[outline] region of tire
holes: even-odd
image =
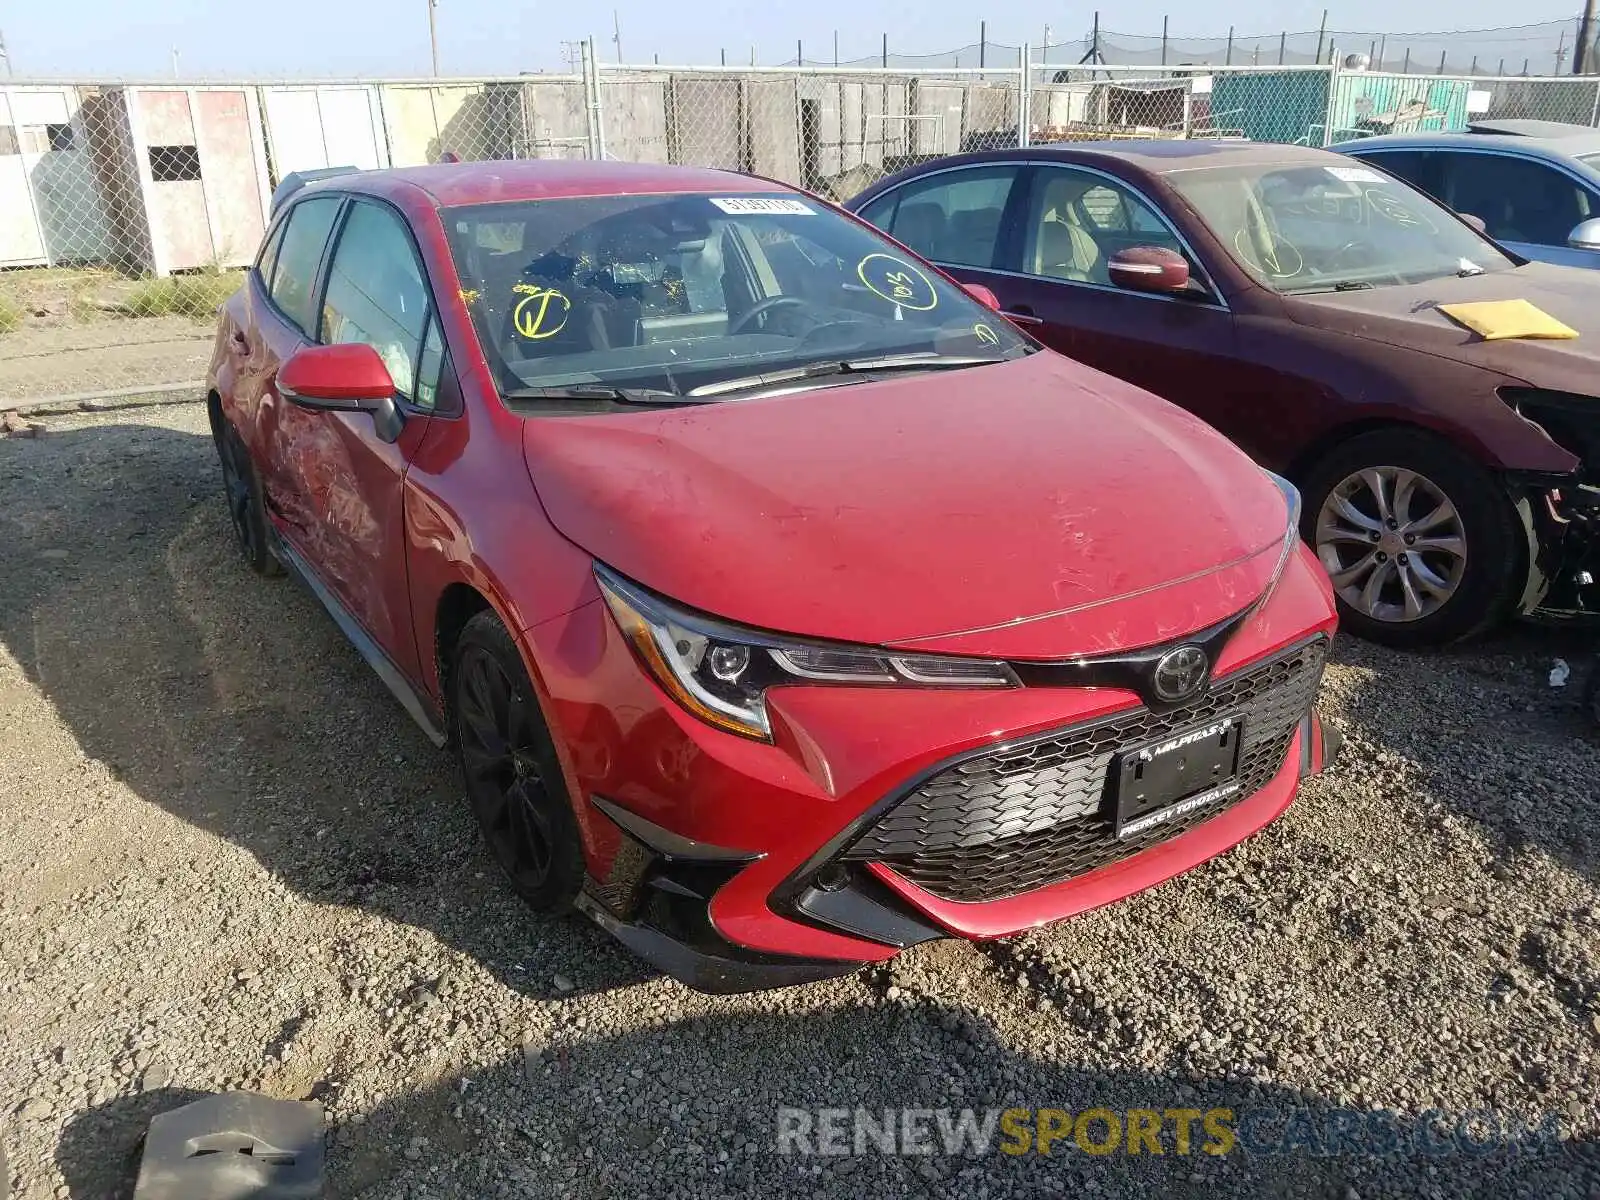
[[[1304,475],[1302,533],[1333,578],[1342,627],[1365,639],[1404,648],[1439,645],[1471,638],[1502,622],[1529,585],[1530,534],[1525,519],[1494,476],[1457,449],[1425,431],[1398,428],[1368,432],[1338,445]],[[1372,488],[1375,479],[1382,492],[1381,501]]]
[[[282,566],[273,552],[270,528],[266,517],[258,475],[244,442],[236,430],[217,410],[212,410],[213,433],[223,477],[224,495],[234,533],[234,540],[242,558],[251,571],[266,578],[282,574]]]
[[[486,611],[471,617],[458,638],[450,669],[450,717],[469,801],[493,857],[518,895],[536,911],[559,911],[570,905],[584,879],[584,859],[575,817],[556,750],[516,645],[496,614]]]

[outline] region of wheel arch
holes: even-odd
[[[1413,433],[1431,437],[1465,455],[1486,470],[1496,474],[1501,472],[1501,466],[1483,452],[1483,447],[1471,439],[1457,436],[1454,431],[1388,415],[1370,414],[1334,426],[1318,434],[1300,450],[1284,469],[1284,475],[1299,487],[1311,471],[1340,444],[1370,433],[1379,432]]]
[[[471,583],[459,580],[448,583],[441,592],[435,605],[433,628],[434,661],[441,710],[444,714],[448,735],[454,738],[453,723],[450,718],[450,672],[461,633],[472,618],[482,611],[498,611],[486,595]]]

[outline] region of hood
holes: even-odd
[[[1022,658],[1052,658],[1145,645],[1220,621],[1257,598],[1281,549],[1287,511],[1279,491],[1247,457],[1201,421],[1146,393],[1045,350],[1008,363],[907,376],[781,396],[620,415],[525,420],[524,455],[549,518],[566,537],[623,574],[687,606],[736,622],[798,635]]]
[[[1296,322],[1383,343],[1429,353],[1486,369],[1534,386],[1590,394],[1600,391],[1595,375],[1600,367],[1600,272],[1531,262],[1515,269],[1462,278],[1453,276],[1420,284],[1284,298],[1289,314]],[[1508,339],[1487,342],[1436,310],[1438,304],[1524,299],[1579,332],[1580,338],[1566,340]]]

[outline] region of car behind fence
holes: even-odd
[[[1318,146],[1376,133],[1463,129],[1474,119],[1517,117],[1600,125],[1600,78],[1415,75],[1326,65],[1149,67],[1104,65],[955,68],[619,66],[598,63],[587,45],[575,75],[253,83],[17,81],[0,86],[0,407],[39,400],[181,390],[197,386],[209,355],[211,317],[257,250],[275,185],[289,172],[331,166],[377,168],[459,160],[584,158],[710,166],[771,176],[841,201],[900,167],[961,151],[1104,138],[1244,138]]]

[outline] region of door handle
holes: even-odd
[[[1044,325],[1044,320],[1036,315],[1025,306],[1021,306],[1012,310],[1001,310],[1000,315],[1019,325]]]

